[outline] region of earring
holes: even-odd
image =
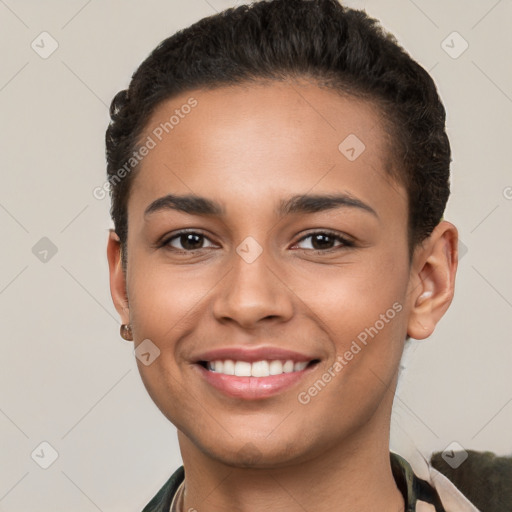
[[[127,324],[122,324],[120,328],[120,334],[123,339],[127,341],[133,341],[133,336],[132,332],[131,325]]]

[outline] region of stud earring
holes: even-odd
[[[120,328],[120,334],[123,339],[127,341],[133,341],[133,337],[131,325],[127,324],[122,324]]]

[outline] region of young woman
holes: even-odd
[[[162,412],[177,428],[183,462],[144,511],[332,511],[429,512],[476,510],[447,480],[419,479],[405,459],[389,451],[390,418],[402,352],[408,338],[428,338],[452,301],[457,263],[457,229],[442,218],[449,191],[450,146],[445,130],[445,112],[431,77],[366,13],[342,7],[336,0],[272,0],[241,6],[201,20],[162,42],[138,68],[129,86],[114,97],[106,139],[113,222],[108,247],[111,293],[122,321],[121,336],[134,342],[141,376],[148,393]]]

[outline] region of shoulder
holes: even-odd
[[[418,468],[418,459],[414,470],[407,460],[396,453],[390,452],[391,466],[397,485],[404,495],[407,512],[479,512],[477,508],[460,492],[454,484],[424,460],[424,467]],[[422,476],[421,479],[416,473],[416,468]]]

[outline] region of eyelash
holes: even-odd
[[[309,238],[320,234],[329,236],[337,241],[341,242],[341,245],[327,249],[302,249],[300,250],[316,253],[314,254],[329,253],[338,250],[355,246],[354,242],[333,231],[327,230],[320,230],[311,232],[299,239],[294,245],[295,245]],[[211,242],[207,236],[200,231],[188,230],[183,230],[176,233],[172,236],[163,240],[158,246],[159,248],[163,248],[183,254],[190,254],[208,248],[203,248],[191,250],[181,250],[170,246],[170,242],[181,237],[182,235],[191,234],[199,235]]]

